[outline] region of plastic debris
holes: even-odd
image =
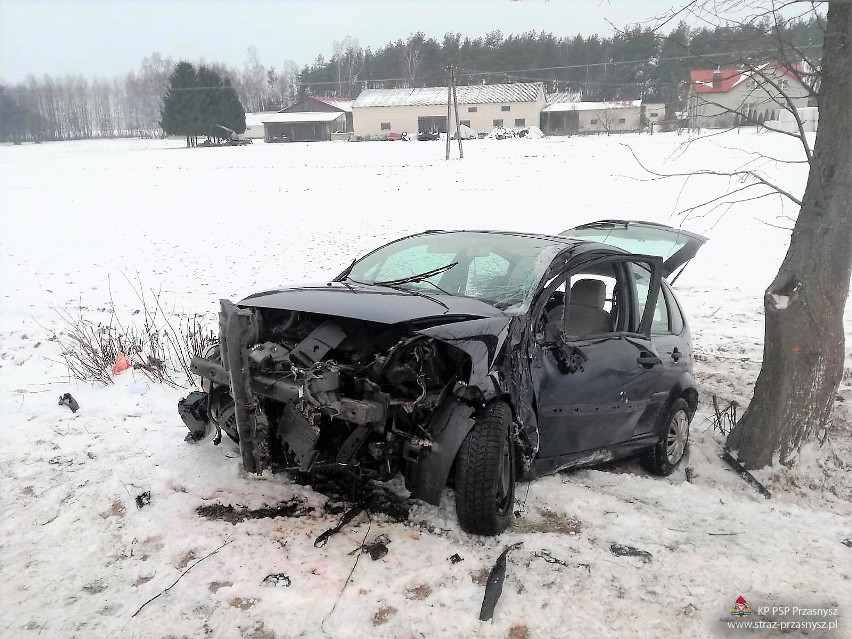
[[[521,546],[523,542],[518,542],[505,548],[498,558],[489,575],[487,582],[479,619],[482,621],[487,621],[492,619],[495,607],[502,593],[503,584],[505,577],[507,561],[507,556],[509,552]]]
[[[376,537],[372,543],[363,545],[354,552],[360,550],[362,554],[369,554],[372,560],[375,561],[385,556],[388,552],[387,544],[391,542],[387,535],[381,534]]]
[[[79,408],[78,402],[72,397],[70,393],[66,393],[60,396],[58,404],[61,405],[66,406],[71,409],[73,413],[76,413]]]
[[[464,557],[463,559],[458,553],[456,553],[449,557],[449,560],[452,564],[456,564],[461,562],[464,561]]]
[[[613,543],[610,547],[611,553],[616,556],[630,556],[641,557],[645,563],[650,563],[652,556],[650,553],[631,546]]]
[[[727,463],[750,485],[754,488],[767,499],[771,499],[771,492],[761,483],[736,459],[731,455],[729,451],[725,450],[720,456],[721,459]]]
[[[343,515],[336,526],[325,531],[317,537],[314,543],[315,547],[320,548],[324,547],[331,536],[337,533],[348,523],[364,510],[368,501],[372,498],[371,494],[354,505],[347,511]]]
[[[112,375],[115,376],[131,368],[131,364],[126,356],[122,351],[116,357],[115,362],[112,367]]]
[[[272,587],[289,587],[291,584],[291,579],[285,573],[275,573],[266,576],[262,581],[262,585]]]
[[[151,495],[150,491],[146,491],[136,496],[135,500],[136,506],[140,509],[147,505],[151,504]]]

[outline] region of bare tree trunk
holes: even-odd
[[[758,468],[773,463],[775,452],[781,464],[792,463],[799,448],[815,431],[831,427],[832,408],[843,371],[844,355],[843,315],[852,273],[852,98],[852,3],[833,1],[829,5],[825,36],[819,104],[819,124],[809,176],[799,215],[793,230],[787,254],[775,279],[766,291],[764,305],[766,315],[763,365],[757,381],[753,399],[744,415],[728,437],[728,448],[737,451],[740,460],[747,468]]]

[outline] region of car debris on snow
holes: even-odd
[[[71,409],[73,413],[76,413],[79,408],[79,404],[73,397],[70,393],[66,393],[61,395],[58,402],[58,405],[66,406]]]
[[[630,556],[643,558],[642,559],[644,563],[650,563],[652,559],[652,555],[648,552],[632,546],[614,543],[610,547],[611,553],[616,556]]]
[[[518,542],[505,548],[499,556],[489,575],[486,585],[485,593],[479,617],[480,621],[487,621],[492,619],[496,605],[501,595],[506,572],[507,558],[509,552],[522,546],[524,542]]]
[[[146,491],[136,496],[135,501],[137,508],[141,509],[145,506],[151,504],[151,495],[150,491]]]
[[[273,587],[288,587],[291,585],[291,581],[290,577],[283,573],[274,573],[266,576],[262,581],[261,585]]]
[[[729,451],[725,450],[720,455],[721,459],[730,465],[745,481],[759,492],[767,499],[771,498],[771,492],[760,482],[736,459],[731,455]]]
[[[372,560],[375,561],[387,555],[388,551],[387,545],[391,541],[388,536],[384,534],[379,534],[370,544],[364,544],[354,550],[351,554],[358,552],[365,554],[369,554]]]
[[[359,514],[366,509],[367,502],[371,499],[372,496],[368,496],[357,503],[344,513],[336,526],[325,531],[315,539],[314,545],[317,549],[325,546],[329,538],[340,531],[347,524],[355,518]]]
[[[461,562],[464,561],[464,557],[463,559],[457,552],[449,557],[449,561],[453,564],[456,564]]]

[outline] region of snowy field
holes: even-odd
[[[676,213],[740,185],[717,177],[647,181],[626,145],[654,170],[735,169],[763,154],[777,158],[800,158],[794,139],[744,132],[714,136],[682,149],[686,137],[675,134],[467,142],[464,161],[444,162],[441,143],[317,143],[186,150],[180,141],[98,141],[0,147],[0,604],[2,637],[88,638],[491,637],[781,637],[780,630],[732,630],[726,624],[738,595],[757,606],[839,607],[839,629],[783,632],[785,637],[852,637],[852,550],[841,542],[852,537],[852,356],[837,401],[838,430],[823,447],[809,446],[797,468],[756,472],[774,494],[767,501],[720,462],[709,399],[746,404],[759,368],[763,335],[762,294],[785,254],[789,233],[772,225],[789,225],[796,209],[774,197],[680,216]],[[131,317],[140,304],[126,278],[160,292],[162,305],[175,314],[202,313],[213,324],[220,297],[235,299],[279,285],[334,277],[354,257],[395,237],[426,229],[487,228],[555,233],[584,222],[606,218],[644,219],[682,226],[711,238],[674,287],[691,317],[702,397],[688,460],[671,478],[652,478],[633,461],[557,475],[519,486],[515,528],[498,538],[478,539],[459,531],[449,490],[439,507],[416,505],[404,523],[380,514],[360,515],[319,550],[312,541],[339,518],[322,512],[326,497],[281,475],[247,478],[240,473],[237,446],[188,445],[175,405],[187,391],[148,384],[144,395],[130,392],[143,377],[128,371],[105,389],[70,380],[48,331],[59,326],[57,308],[98,320],[111,301]],[[198,517],[196,507],[218,503],[258,508],[296,497],[315,510],[305,516],[251,519],[236,524]],[[492,622],[477,621],[487,574],[503,547],[523,541],[510,555],[505,585]],[[761,168],[795,194],[804,190],[806,166],[768,162]],[[388,554],[377,561],[351,552],[382,533],[390,539]],[[650,561],[611,554],[613,542],[650,552]],[[135,616],[137,608],[172,584],[188,568],[226,542]],[[82,406],[75,415],[56,400],[70,391]],[[286,573],[291,585],[263,585],[265,576]],[[152,503],[139,510],[133,499],[148,490]],[[846,341],[852,345],[852,307],[847,305]],[[685,465],[695,469],[692,484],[685,482]]]

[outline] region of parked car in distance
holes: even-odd
[[[691,260],[706,238],[653,223],[611,220],[571,228],[558,236],[491,231],[428,231],[393,241],[356,260],[331,282],[256,293],[237,303],[221,300],[220,343],[192,361],[192,371],[202,378],[202,390],[180,401],[179,411],[194,440],[216,430],[238,441],[244,470],[258,473],[269,467],[306,471],[347,467],[383,481],[401,473],[412,496],[436,505],[448,484],[455,491],[457,515],[462,529],[480,535],[496,535],[510,526],[516,481],[636,454],[651,473],[669,475],[683,458],[698,397],[692,373],[693,351],[686,315],[666,279]]]

